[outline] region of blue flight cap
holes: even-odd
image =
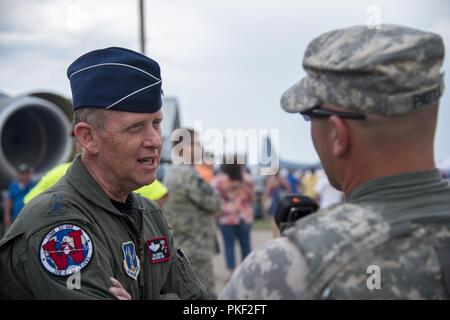
[[[160,72],[160,67],[157,62],[141,54],[128,49],[116,47],[111,47],[89,52],[81,56],[70,65],[67,71],[67,75],[70,81],[72,93],[74,110],[85,108],[100,108],[140,113],[152,113],[158,111],[162,106],[162,82]]]

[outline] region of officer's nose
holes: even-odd
[[[143,142],[143,146],[146,148],[154,148],[159,150],[162,148],[163,138],[161,133],[160,130],[154,129],[156,128],[151,128],[147,134]]]

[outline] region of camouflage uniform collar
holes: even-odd
[[[346,201],[351,203],[371,201],[390,201],[398,199],[403,199],[427,193],[446,190],[450,191],[447,183],[441,179],[440,173],[438,169],[425,171],[394,175],[380,178],[372,180],[361,185],[354,190],[346,200]]]
[[[113,214],[122,215],[122,213],[117,210],[111,202],[105,192],[95,180],[81,161],[81,156],[79,153],[74,159],[66,174],[68,182],[84,197],[88,199],[100,207]],[[136,196],[132,192],[129,197],[132,204],[133,204],[133,208],[143,209],[140,203],[136,198]]]

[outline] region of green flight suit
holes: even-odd
[[[163,298],[204,299],[206,292],[204,286],[193,273],[187,260],[182,251],[174,247],[173,238],[160,208],[152,202],[135,193],[130,194],[128,198],[132,205],[132,215],[123,213],[116,209],[102,188],[98,185],[77,156],[66,175],[50,189],[32,200],[23,210],[18,218],[0,242],[0,298],[7,299],[112,299],[116,298],[108,290],[112,285],[110,277],[116,278],[131,295],[133,299],[158,299]],[[74,266],[82,269],[78,271],[80,282],[79,288],[69,289],[67,283],[71,274],[62,275],[65,271],[58,268],[76,260]],[[72,232],[82,229],[82,241],[77,244],[75,237],[64,237],[61,241],[56,234],[67,229]],[[158,251],[159,257],[154,252],[155,248],[165,248],[164,253]],[[48,250],[48,245],[54,245],[55,251]]]

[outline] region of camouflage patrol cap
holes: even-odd
[[[440,72],[444,56],[444,46],[442,38],[436,34],[396,25],[382,25],[380,29],[371,30],[365,26],[358,26],[331,31],[320,36],[310,43],[305,53],[303,66],[308,75],[286,91],[281,98],[281,105],[284,110],[291,113],[306,111],[321,104],[326,103],[365,113],[373,113],[388,116],[404,114],[419,110],[437,103],[444,89],[443,74]]]

